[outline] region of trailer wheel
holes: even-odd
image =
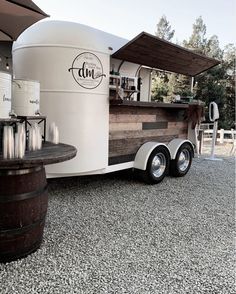
[[[147,164],[146,170],[142,171],[141,172],[142,177],[146,183],[151,184],[155,184],[159,183],[163,180],[167,173],[169,168],[170,156],[168,151],[167,148],[166,148],[162,146],[158,146],[158,147],[154,149],[149,157]]]
[[[170,173],[172,176],[179,177],[186,175],[189,170],[191,166],[193,155],[193,150],[189,143],[184,143],[179,149],[174,160],[171,160],[170,169]]]

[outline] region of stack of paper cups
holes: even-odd
[[[29,142],[28,142],[30,152],[31,151],[40,150],[42,147],[42,143],[41,128],[37,125],[39,124],[34,124],[29,130]]]
[[[23,124],[18,124],[17,127],[17,132],[15,134],[15,157],[18,158],[23,158],[25,154],[25,143],[26,137],[25,130]]]
[[[58,128],[54,122],[52,123],[51,124],[49,128],[49,141],[55,144],[58,144],[59,142],[59,132]]]
[[[6,159],[10,159],[14,158],[14,142],[13,127],[11,126],[4,126],[3,137],[3,158]]]

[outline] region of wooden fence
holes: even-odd
[[[229,130],[220,129],[217,133],[217,142],[220,143],[233,143],[233,141],[236,135],[236,131],[232,129],[233,130]],[[212,140],[213,129],[205,129],[203,135],[203,139],[204,141],[208,141]]]

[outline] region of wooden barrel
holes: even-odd
[[[44,166],[40,166],[36,168],[0,171],[0,262],[8,262],[25,256],[38,249],[42,241],[44,227],[48,204],[47,185]]]

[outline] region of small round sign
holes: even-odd
[[[71,68],[67,69],[71,72],[74,79],[80,86],[86,89],[93,89],[97,87],[101,84],[103,77],[107,76],[103,73],[103,67],[101,62],[99,58],[94,54],[90,52],[83,52],[75,57],[75,59],[73,60]]]

